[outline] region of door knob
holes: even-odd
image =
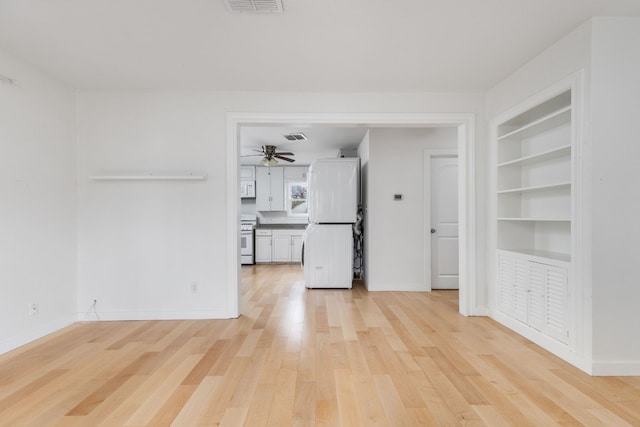
[[[432,234],[436,233],[436,229],[432,228],[431,229],[431,234]]]

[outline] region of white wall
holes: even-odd
[[[152,92],[120,93],[85,92],[79,98],[78,192],[78,249],[79,257],[78,280],[78,310],[80,315],[86,312],[94,299],[98,299],[97,310],[101,319],[180,318],[227,317],[225,227],[225,172],[224,135],[218,130],[224,128],[224,114],[210,111],[211,97],[200,93],[164,93]],[[123,181],[107,182],[90,180],[93,174],[149,173],[170,174],[207,173],[207,181]],[[198,294],[191,291],[192,282],[198,282]]]
[[[369,153],[367,187],[368,214],[367,219],[367,250],[366,264],[368,289],[372,291],[421,291],[428,290],[425,286],[424,219],[424,204],[428,191],[424,187],[424,149],[457,148],[458,137],[457,128],[449,127],[422,129],[413,128],[401,129],[369,129]],[[394,201],[394,194],[402,194],[402,201]]]
[[[637,327],[640,323],[640,290],[638,275],[640,228],[637,224],[640,213],[640,190],[638,186],[638,160],[640,156],[640,142],[638,124],[640,111],[640,18],[600,18],[593,21],[592,88],[592,137],[593,143],[591,179],[592,193],[592,215],[593,349],[594,369],[595,373],[612,374],[627,373],[640,374],[640,341]]]
[[[75,320],[75,269],[76,265],[75,230],[75,136],[76,128],[74,91],[15,58],[0,51],[1,73],[17,81],[13,86],[0,81],[0,354],[71,323]],[[37,302],[40,312],[35,316],[28,316],[29,303]]]
[[[342,94],[228,93],[180,91],[148,91],[114,92],[86,91],[79,96],[79,142],[78,165],[79,243],[78,308],[81,315],[98,298],[98,313],[104,318],[223,317],[233,312],[228,305],[229,279],[236,271],[227,271],[227,257],[237,257],[236,253],[228,253],[225,241],[227,225],[225,202],[227,187],[225,165],[226,112],[255,111],[268,113],[293,112],[335,113],[342,112],[408,113],[459,112],[482,114],[484,99],[482,94]],[[155,182],[151,183],[97,182],[88,179],[93,174],[116,171],[145,172],[206,172],[210,176],[206,182],[194,183]],[[196,295],[190,293],[191,281],[199,281],[200,293]],[[477,137],[478,144],[484,144],[484,138]]]
[[[588,73],[590,64],[591,52],[591,21],[580,26],[563,38],[542,52],[528,63],[508,76],[487,92],[486,97],[488,120],[509,109],[530,97],[546,89],[561,80],[582,69]]]

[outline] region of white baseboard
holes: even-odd
[[[33,327],[13,336],[0,340],[0,354],[6,353],[31,342],[57,331],[74,323],[75,319],[71,316],[66,316]]]
[[[508,328],[534,343],[588,374],[595,375],[592,371],[592,365],[586,360],[570,349],[568,345],[559,342],[539,332],[517,320],[496,310],[497,311],[490,311],[490,317]]]
[[[488,317],[490,314],[488,307],[484,306],[486,307],[474,307],[470,316],[483,316]]]
[[[374,284],[368,283],[366,284],[368,292],[429,292],[431,291],[424,288],[424,284],[418,283],[396,284],[398,283],[376,283]]]
[[[592,375],[597,376],[640,376],[640,361],[608,362],[599,361],[592,364]]]
[[[218,319],[228,319],[237,317],[228,312],[202,310],[204,311],[176,312],[150,311],[117,311],[111,312],[105,311],[91,312],[81,312],[77,313],[77,321],[83,322],[88,321],[117,321],[140,320],[195,320]]]

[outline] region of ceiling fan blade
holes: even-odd
[[[273,154],[280,155],[290,155],[288,156],[296,155],[294,153],[290,152],[277,152]]]
[[[261,153],[264,154],[264,150],[262,149],[253,148],[251,149],[257,153]]]
[[[251,154],[247,155],[242,155],[239,157],[260,157],[264,155],[262,154]]]
[[[289,162],[296,162],[294,161],[296,160],[285,157],[284,157],[279,154],[275,154],[272,156],[282,160]]]

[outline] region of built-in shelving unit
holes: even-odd
[[[542,103],[504,120],[496,125],[497,211],[497,249],[524,253],[528,251],[546,253],[563,260],[571,258],[572,176],[572,162],[571,91],[567,90]]]
[[[573,85],[549,93],[549,97],[537,96],[538,102],[530,102],[517,106],[492,122],[495,152],[496,248],[496,319],[540,344],[549,344],[547,348],[566,348],[571,345],[571,308],[573,303],[569,301],[573,239],[572,235],[574,211],[573,192],[575,188],[573,168],[574,160],[574,124]]]

